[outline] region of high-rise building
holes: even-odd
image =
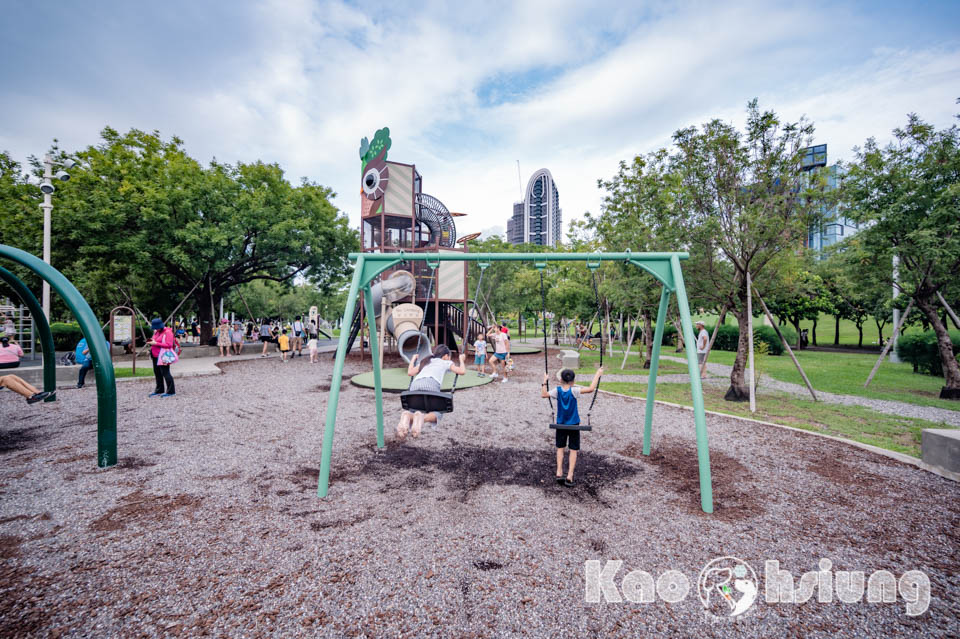
[[[833,244],[841,241],[859,231],[859,225],[843,216],[842,212],[838,206],[829,207],[824,205],[822,212],[822,218],[820,223],[808,229],[808,234],[805,245],[819,252]],[[812,172],[826,171],[827,188],[831,190],[838,188],[841,176],[836,165],[827,166],[827,144],[806,147],[802,163],[802,170]]]
[[[549,169],[544,168],[535,172],[529,180],[523,201],[514,204],[512,217],[507,222],[507,240],[513,244],[528,243],[555,247],[562,243],[562,210],[559,205],[559,194]]]
[[[524,202],[519,202],[513,204],[513,216],[508,220],[507,227],[507,241],[512,244],[520,244],[524,242]]]

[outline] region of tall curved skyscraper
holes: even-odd
[[[562,210],[559,205],[559,194],[552,175],[548,169],[542,168],[534,173],[529,180],[523,202],[514,204],[513,216],[508,220],[507,237],[509,242],[515,244],[528,243],[555,247],[562,243]]]

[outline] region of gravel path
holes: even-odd
[[[960,428],[960,411],[928,406],[923,406],[895,401],[867,398],[858,396],[829,393],[815,388],[818,399],[829,403],[861,406],[888,414],[923,419],[935,422],[942,422]],[[807,398],[811,397],[805,385],[790,383],[774,379],[768,375],[764,379],[759,392],[775,390]],[[707,363],[707,373],[728,379],[732,370],[732,366],[720,364]],[[658,380],[663,382],[672,381],[687,383],[690,379],[685,375],[674,375],[670,376],[658,376]],[[686,363],[684,358],[662,355],[663,359]]]
[[[520,358],[521,373],[505,385],[495,384],[456,393],[457,412],[417,439],[376,452],[372,391],[344,384],[341,392],[329,499],[317,500],[316,487],[331,360],[311,366],[305,358],[282,364],[275,358],[225,364],[226,375],[182,379],[175,399],[148,399],[152,381],[118,384],[119,466],[101,471],[95,467],[95,393],[63,390],[57,403],[30,406],[7,391],[0,394],[0,636],[231,636],[538,637],[575,636],[951,637],[960,634],[960,485],[860,449],[806,434],[708,415],[716,513],[700,512],[693,423],[689,412],[657,405],[651,457],[641,455],[643,400],[601,395],[594,410],[595,431],[584,434],[577,486],[568,490],[553,483],[554,452],[547,403],[539,398],[537,358]],[[762,598],[735,623],[707,616],[696,595],[699,570],[711,559],[727,555],[742,558],[763,578],[764,560],[775,559],[796,578],[829,557],[835,570],[925,571],[931,581],[930,609],[919,617],[906,616],[903,597],[887,604],[843,603],[768,604]],[[630,570],[683,572],[693,587],[680,603],[586,603],[585,560],[624,560],[615,584]],[[399,415],[395,398],[387,396],[389,426]],[[352,375],[367,368],[352,360],[345,371]]]

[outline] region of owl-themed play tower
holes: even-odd
[[[454,253],[467,251],[466,241],[457,242],[455,218],[464,214],[453,213],[436,197],[423,192],[423,178],[414,165],[387,160],[391,142],[387,127],[377,130],[372,140],[362,139],[359,151],[361,162],[361,243],[364,252],[381,253]],[[435,344],[444,343],[456,351],[465,340],[470,344],[483,329],[482,324],[470,318],[467,279],[467,262],[443,261],[432,266],[422,261],[414,261],[383,272],[379,283],[372,287],[378,319],[382,319],[386,332],[396,340],[399,353],[406,361],[418,351],[424,356]],[[363,307],[359,305],[352,324],[349,345],[353,344],[363,325]]]

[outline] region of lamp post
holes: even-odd
[[[43,260],[46,264],[50,265],[51,227],[52,195],[55,191],[52,179],[58,179],[62,181],[68,181],[71,177],[65,170],[61,170],[54,174],[53,170],[55,166],[62,166],[67,169],[71,168],[77,164],[73,159],[67,159],[63,162],[55,162],[49,153],[44,158],[44,168],[43,179],[40,185],[40,189],[44,196],[43,203],[39,205],[43,212]],[[44,313],[49,323],[50,317],[50,284],[44,279],[42,287],[42,307]]]

